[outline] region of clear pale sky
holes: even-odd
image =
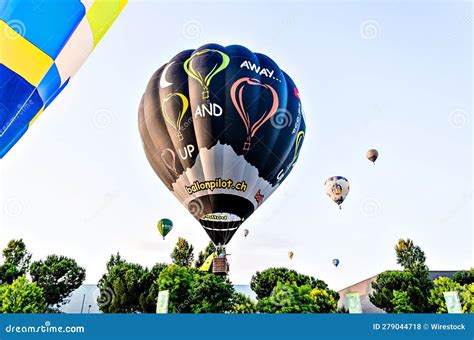
[[[137,112],[139,101],[151,74],[180,51],[212,42],[224,45],[239,44],[272,57],[298,84],[307,120],[307,133],[300,157],[293,172],[273,195],[244,225],[251,232],[246,240],[239,231],[229,245],[230,277],[235,284],[248,284],[253,273],[272,266],[286,266],[324,280],[334,289],[340,289],[388,269],[398,269],[393,248],[399,238],[411,238],[425,250],[430,268],[436,270],[468,269],[473,263],[472,206],[472,76],[472,4],[467,1],[343,2],[342,1],[253,1],[212,2],[194,1],[131,1],[94,52],[63,92],[2,161],[0,245],[2,249],[11,238],[23,238],[36,259],[55,253],[72,257],[87,269],[87,283],[96,283],[104,271],[109,256],[118,251],[127,259],[147,266],[170,260],[169,256],[179,236],[186,238],[199,250],[208,244],[208,237],[197,221],[186,211],[160,181],[146,161],[137,127]],[[351,189],[341,212],[323,192],[323,182],[331,175],[342,175],[350,179]],[[176,226],[164,242],[158,235],[155,222],[162,217],[170,217]],[[365,159],[366,150],[375,147],[381,154],[375,166]],[[337,257],[342,262],[336,270],[330,262]],[[296,253],[292,262],[287,258],[287,251]]]

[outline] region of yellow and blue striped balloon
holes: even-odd
[[[120,13],[126,4],[127,0],[0,0],[0,157],[1,159],[22,136],[39,115],[59,94],[95,47]]]

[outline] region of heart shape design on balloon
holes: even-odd
[[[241,117],[247,132],[247,138],[244,143],[243,150],[248,151],[251,145],[251,140],[262,125],[270,119],[278,110],[279,101],[277,91],[272,86],[262,83],[257,79],[246,77],[237,80],[232,86],[230,91],[233,104]],[[265,111],[261,115],[253,124],[250,119],[244,99],[243,93],[246,86],[259,86],[271,92],[272,98],[272,105],[269,110]]]

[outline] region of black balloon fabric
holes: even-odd
[[[244,47],[236,45],[225,47],[210,43],[195,50],[183,51],[157,70],[148,83],[139,108],[139,127],[146,155],[155,172],[178,199],[199,221],[215,244],[227,244],[241,224],[267,199],[291,171],[298,157],[305,135],[305,120],[298,90],[289,76],[281,70],[275,62],[265,55],[252,52]]]

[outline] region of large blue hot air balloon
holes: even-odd
[[[291,78],[279,68],[273,60],[262,54],[252,52],[244,47],[235,45],[226,47],[210,44],[196,49],[181,52],[155,72],[150,80],[142,99],[139,111],[139,127],[146,155],[156,173],[177,198],[197,219],[216,245],[228,243],[238,228],[274,191],[290,172],[298,158],[305,134],[305,120],[298,90]]]

